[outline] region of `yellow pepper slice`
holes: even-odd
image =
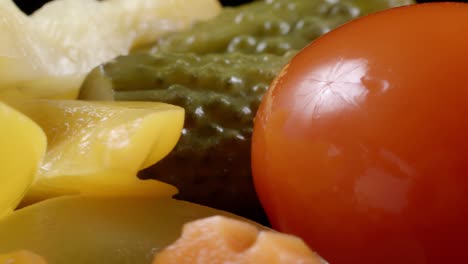
[[[33,253],[29,251],[23,250],[19,250],[21,251],[16,251],[12,253],[1,255],[0,256],[0,264],[47,264],[47,262],[40,256]]]
[[[27,117],[0,101],[0,218],[13,211],[21,200],[33,181],[40,163],[44,155],[46,148],[46,136],[39,126]]]
[[[24,248],[42,256],[51,264],[106,264],[151,263],[154,255],[165,247],[171,244],[180,236],[183,224],[191,221],[215,215],[222,215],[232,218],[240,218],[228,213],[199,205],[167,198],[147,197],[130,197],[90,196],[79,195],[75,196],[65,196],[46,200],[18,210],[8,217],[0,221],[0,253],[10,252],[20,248]]]
[[[40,125],[47,135],[48,143],[46,155],[39,171],[37,180],[28,194],[27,201],[34,201],[54,196],[83,193],[107,195],[134,194],[171,196],[177,192],[175,188],[162,182],[139,180],[136,176],[138,171],[157,162],[171,151],[179,139],[184,121],[184,108],[161,103],[143,102],[91,102],[72,100],[25,100],[12,102],[14,106]]]

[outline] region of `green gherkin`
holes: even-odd
[[[240,52],[247,53],[272,53],[280,55],[291,49],[301,49],[316,38],[336,27],[360,16],[391,7],[399,6],[413,3],[413,0],[266,0],[257,1],[238,7],[230,7],[224,8],[220,15],[211,20],[198,23],[189,30],[171,33],[159,39],[155,45],[145,49],[153,51],[192,52],[201,54],[208,53]]]
[[[275,76],[297,51],[327,31],[356,17],[386,8],[413,3],[409,0],[264,0],[234,8],[227,8],[215,19],[197,24],[191,30],[168,34],[148,50],[137,51],[127,56],[122,56],[93,70],[85,80],[80,93],[80,99],[91,100],[125,100],[158,101],[179,105],[186,109],[186,121],[182,136],[177,146],[166,158],[140,173],[140,177],[160,180],[177,186],[180,192],[176,197],[185,200],[229,211],[266,225],[267,221],[254,189],[250,169],[250,140],[254,116],[262,96]]]
[[[118,58],[93,70],[85,81],[80,92],[80,99],[92,100],[160,101],[185,107],[186,113],[185,125],[182,136],[177,146],[166,158],[140,173],[141,178],[153,178],[176,185],[180,192],[177,198],[192,201],[233,212],[264,223],[266,219],[254,191],[250,169],[250,139],[253,125],[252,120],[263,95],[273,78],[295,53],[291,51],[281,56],[270,54],[249,55],[240,53],[198,55],[185,53],[135,54]]]

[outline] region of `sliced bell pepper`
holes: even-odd
[[[24,115],[0,101],[0,218],[13,211],[21,200],[28,189],[33,182],[40,163],[44,155],[46,148],[46,136],[40,127]],[[0,235],[0,240],[3,239]]]
[[[11,215],[0,221],[0,254],[15,251],[19,249],[29,250],[44,257],[48,264],[138,264],[151,263],[154,254],[175,241],[180,236],[183,224],[191,221],[215,215],[220,215],[240,219],[237,216],[221,211],[198,205],[169,198],[141,197],[90,196],[79,195],[75,196],[64,196],[43,201],[16,211]]]
[[[20,250],[11,253],[0,255],[0,264],[47,264],[47,262],[40,256],[32,252],[24,250]]]
[[[184,120],[184,108],[161,103],[145,102],[89,102],[74,100],[12,100],[8,102],[35,121],[46,133],[48,142],[47,151],[36,181],[27,195],[27,203],[62,195],[83,193],[107,195],[134,194],[142,195],[171,196],[177,192],[176,188],[162,182],[139,180],[136,176],[138,171],[157,162],[169,153],[177,142],[181,134]]]

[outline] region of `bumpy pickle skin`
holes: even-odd
[[[178,198],[233,212],[266,224],[266,217],[255,193],[250,172],[250,139],[252,131],[254,115],[263,94],[271,81],[281,68],[296,53],[291,51],[282,56],[270,54],[249,55],[240,53],[199,55],[178,53],[136,54],[120,57],[114,61],[97,68],[89,75],[82,88],[80,98],[91,100],[103,100],[160,101],[184,107],[186,113],[183,133],[174,150],[154,166],[140,172],[140,177],[156,179],[176,186],[179,190]]]
[[[322,264],[326,263],[300,239],[296,237],[271,231],[260,231],[254,226],[245,222],[240,221],[221,216],[214,216],[207,218],[198,220],[185,224],[180,238],[175,242],[156,255],[152,264],[183,264],[200,263],[221,264],[225,263],[236,264],[255,264],[259,263],[280,264]]]
[[[411,0],[339,0],[335,1],[319,0],[266,0],[257,1],[237,7],[224,8],[222,12],[213,19],[198,23],[191,29],[168,34],[159,39],[156,44],[146,50],[154,51],[193,52],[202,54],[207,53],[241,52],[246,53],[266,53],[283,54],[291,49],[300,49],[319,36],[357,17],[388,8],[415,3]]]

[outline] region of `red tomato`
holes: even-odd
[[[420,264],[463,263],[468,260],[468,4],[456,3],[432,3],[393,9],[368,16],[349,23],[315,41],[296,56],[276,79],[264,98],[255,121],[252,150],[252,165],[256,188],[273,226],[283,232],[299,235],[315,250],[331,263],[389,264],[402,263]]]

